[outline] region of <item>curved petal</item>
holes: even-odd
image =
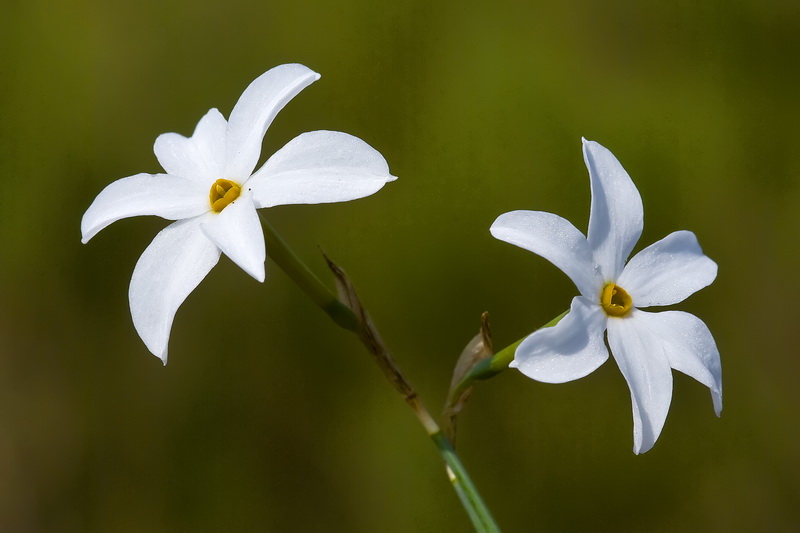
[[[668,305],[680,302],[695,292],[711,284],[717,275],[717,264],[703,254],[694,234],[688,231],[677,231],[637,253],[628,263],[617,281],[632,297],[634,306],[641,307]]]
[[[643,225],[643,208],[640,195],[628,174],[613,154],[598,143],[583,139],[583,149],[585,162],[590,174],[592,200],[587,238],[594,251],[594,261],[600,266],[606,281],[616,281],[623,269],[625,262],[642,233]]]
[[[575,297],[572,301],[569,313],[555,326],[538,330],[524,340],[516,350],[515,358],[509,366],[517,368],[525,375],[539,381],[550,383],[562,383],[583,377],[592,372],[608,359],[608,353],[604,341],[606,316],[599,306],[582,297]]]
[[[592,251],[584,235],[568,221],[554,214],[543,212],[519,210],[506,213],[499,216],[491,226],[490,231],[495,238],[523,248],[543,257],[560,269],[573,281],[583,296],[598,301],[603,281],[593,262]]]
[[[643,312],[633,308],[631,315],[624,318],[609,318],[607,327],[608,331],[608,341],[613,355],[630,389],[632,404],[634,427],[634,454],[647,452],[654,445],[664,425],[671,401],[672,391],[672,378],[670,366],[659,339],[655,337],[641,318]]]
[[[271,122],[284,105],[303,89],[321,77],[317,73],[300,64],[286,64],[274,68],[261,75],[247,87],[234,107],[229,118],[226,141],[226,160],[225,178],[244,180],[250,176],[259,159],[263,138]]]
[[[704,322],[692,314],[678,311],[669,311],[654,313],[638,311],[636,318],[638,327],[648,330],[654,341],[654,346],[661,346],[671,367],[695,379],[710,389],[716,414],[720,416],[722,408],[722,391],[720,355],[713,337]]]
[[[227,122],[217,109],[211,109],[198,123],[192,136],[188,138],[176,133],[164,133],[155,140],[154,151],[159,162],[168,174],[182,177],[200,182],[209,187],[216,179],[223,178],[225,149],[225,139]]]
[[[210,240],[226,255],[241,268],[259,282],[263,282],[265,278],[265,261],[266,257],[263,231],[250,194],[242,194],[239,198],[227,206],[218,214],[212,214],[201,223],[201,228],[206,237]]]
[[[160,232],[139,258],[132,276],[129,291],[129,300],[134,326],[149,350],[166,364],[169,335],[175,313],[186,298],[197,286],[218,261],[220,253],[217,247],[206,238],[198,228],[203,216],[173,223]]]
[[[115,221],[132,216],[153,215],[173,220],[198,216],[209,210],[208,191],[194,182],[179,177],[162,174],[152,175],[143,173],[114,181],[101,191],[84,214],[81,222],[82,242],[86,243],[100,231]]]
[[[258,208],[290,204],[312,204],[347,201],[371,195],[381,189],[386,182],[397,179],[389,173],[388,164],[379,152],[360,139],[345,133],[330,131],[316,131],[302,134],[291,141],[272,156],[245,184],[252,191],[255,203]]]

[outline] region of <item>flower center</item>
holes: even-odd
[[[601,293],[600,304],[607,315],[614,317],[621,317],[626,315],[632,307],[632,299],[628,293],[622,288],[613,283],[608,283],[603,288]]]
[[[228,205],[238,198],[241,192],[241,187],[236,183],[230,180],[224,179],[218,179],[212,186],[210,192],[210,200],[212,211],[219,213]]]

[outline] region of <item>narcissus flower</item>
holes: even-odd
[[[154,215],[176,221],[161,231],[143,253],[134,269],[129,290],[131,313],[135,327],[148,349],[166,363],[169,334],[175,311],[214,266],[222,252],[258,281],[264,282],[265,247],[263,232],[255,209],[287,204],[309,204],[346,201],[371,195],[394,178],[381,154],[360,139],[341,132],[315,131],[298,136],[269,158],[259,170],[253,172],[259,159],[264,135],[275,116],[290,99],[319,78],[319,74],[300,64],[287,64],[269,70],[250,84],[235,105],[227,122],[218,109],[212,109],[202,118],[190,138],[174,133],[161,134],[155,141],[154,152],[166,174],[137,174],[111,183],[97,197],[84,215],[81,223],[82,241],[86,243],[103,228],[120,219],[140,215]]]
[[[520,344],[511,365],[533,379],[551,383],[567,382],[588,375],[609,358],[603,334],[631,391],[634,425],[634,453],[644,453],[653,446],[663,427],[672,397],[672,368],[689,375],[709,388],[717,416],[722,412],[722,392],[720,356],[714,340],[706,325],[694,315],[678,311],[646,312],[640,308],[676,304],[714,281],[718,266],[703,253],[693,232],[677,231],[639,252],[625,264],[643,229],[643,208],[641,198],[630,177],[612,153],[597,143],[583,140],[583,153],[590,176],[592,199],[587,238],[568,221],[549,212],[517,211],[502,214],[491,227],[492,236],[543,256],[570,277],[581,294],[573,299],[568,313],[556,326],[536,331]]]

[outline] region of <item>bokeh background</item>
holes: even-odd
[[[613,360],[585,379],[562,385],[538,384],[511,370],[478,387],[460,419],[459,452],[504,531],[785,531],[800,528],[800,473],[798,305],[800,170],[797,148],[800,117],[800,3],[790,0],[489,2],[340,0],[336,2],[5,0],[0,14],[0,530],[26,532],[192,531],[459,532],[471,529],[430,441],[355,339],[331,324],[271,262],[261,286],[224,258],[181,308],[173,325],[168,366],[149,354],[131,326],[126,291],[136,259],[166,221],[152,217],[119,221],[82,246],[78,222],[101,188],[122,176],[160,170],[151,148],[157,135],[171,130],[187,135],[211,106],[227,114],[247,84],[269,67],[301,61],[323,75],[282,110],[264,140],[267,156],[301,132],[328,128],[358,135],[380,150],[399,179],[371,198],[345,204],[277,207],[266,216],[315,272],[328,279],[318,246],[348,271],[401,367],[434,412],[442,405],[456,356],[478,329],[480,313],[490,311],[496,347],[505,347],[567,308],[576,290],[565,275],[541,258],[491,238],[487,229],[498,214],[519,208],[557,212],[585,231],[589,207],[588,177],[581,156],[580,136],[599,141],[616,153],[643,194],[646,229],[637,250],[677,229],[692,229],[719,267],[718,281],[677,307],[699,315],[713,331],[722,355],[726,410],[716,419],[707,388],[676,373],[671,411],[661,438],[648,454],[633,455],[629,391]]]

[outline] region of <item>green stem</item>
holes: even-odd
[[[268,222],[260,212],[264,232],[267,254],[338,326],[357,334],[369,352],[380,357],[379,364],[395,387],[401,393],[436,446],[447,466],[448,476],[477,533],[500,533],[499,528],[449,441],[442,432],[416,393],[405,380],[387,353],[381,353],[384,349],[379,340],[374,338],[377,332],[368,330],[369,326],[359,319],[352,310],[335,295],[297,256]]]
[[[516,349],[530,334],[497,352],[492,357],[483,360],[473,367],[461,381],[455,390],[454,398],[459,396],[462,392],[472,385],[475,381],[488,379],[496,375],[506,369],[513,360]],[[539,329],[555,326],[569,311],[565,311],[544,325]]]
[[[453,486],[469,516],[476,531],[480,533],[500,533],[500,529],[496,524],[488,508],[482,500],[476,488],[450,442],[440,430],[430,436],[436,445],[446,464],[448,475]]]
[[[264,231],[266,249],[269,256],[315,304],[323,310],[339,326],[350,331],[357,332],[359,327],[358,320],[350,309],[336,297],[334,293],[301,261],[282,238],[268,222],[261,212],[259,213]]]

